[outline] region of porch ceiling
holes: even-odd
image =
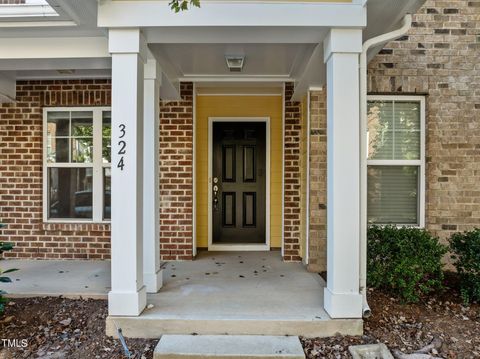
[[[253,44],[249,43],[193,44],[156,44],[150,45],[150,49],[160,62],[164,71],[167,71],[169,76],[181,79],[216,80],[223,78],[259,78],[277,80],[294,78],[300,75],[305,65],[305,60],[309,59],[315,48],[316,44],[283,44],[277,43]],[[246,57],[244,67],[240,73],[230,72],[226,64],[225,55],[237,55]]]

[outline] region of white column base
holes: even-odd
[[[162,288],[163,284],[163,271],[164,270],[160,269],[155,273],[144,273],[144,285],[145,283],[147,293],[156,293]]]
[[[328,288],[324,288],[324,308],[330,316],[332,318],[362,318],[362,295],[355,293],[334,293]]]
[[[116,316],[139,316],[146,306],[146,287],[142,286],[137,292],[118,292],[110,291],[108,294],[108,303],[109,315]]]

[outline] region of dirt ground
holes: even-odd
[[[455,291],[448,289],[433,296],[428,300],[412,305],[404,305],[396,299],[380,291],[369,291],[369,301],[373,315],[364,322],[365,335],[361,337],[336,337],[320,339],[301,339],[308,358],[349,358],[348,345],[383,342],[391,349],[398,349],[405,353],[410,353],[428,344],[435,338],[443,343],[440,349],[433,352],[434,356],[445,358],[480,358],[480,305],[464,307]],[[104,335],[105,319],[107,315],[107,302],[99,300],[72,300],[59,298],[12,299],[0,321],[0,359],[13,358],[70,358],[74,359],[107,358],[124,358],[121,345],[118,340],[109,338]],[[133,358],[141,358],[150,359],[157,340],[126,339]],[[8,348],[3,339],[18,339],[17,348]],[[26,342],[19,341],[26,338]]]

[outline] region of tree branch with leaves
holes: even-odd
[[[192,7],[200,7],[200,0],[171,0],[169,4],[170,8],[177,13],[181,11],[185,11]]]

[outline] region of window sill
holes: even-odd
[[[394,226],[398,228],[406,227],[408,228],[412,228],[425,229],[425,225],[415,224],[396,224],[392,223],[388,224],[384,223],[368,223],[367,225],[368,227],[375,226],[379,227]]]
[[[75,231],[110,231],[111,226],[111,222],[107,221],[100,222],[88,221],[83,221],[73,220],[75,221],[67,220],[50,220],[42,222],[42,230],[52,230]]]

